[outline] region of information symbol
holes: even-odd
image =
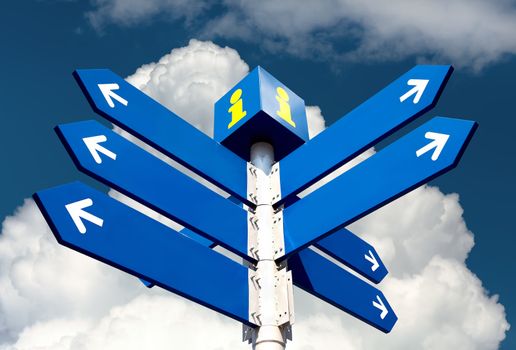
[[[278,101],[279,105],[279,109],[276,113],[276,114],[287,122],[294,127],[296,127],[296,123],[292,120],[291,111],[289,103],[289,97],[286,91],[281,87],[277,87],[276,92],[277,92],[276,99]]]
[[[243,110],[243,102],[241,97],[242,95],[242,89],[238,89],[233,92],[233,93],[230,98],[231,107],[227,111],[232,114],[231,115],[232,120],[231,121],[228,125],[228,129],[229,129],[233,126],[239,121],[247,115],[247,112]]]

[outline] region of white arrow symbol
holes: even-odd
[[[444,147],[448,140],[450,135],[446,134],[431,132],[425,133],[425,138],[429,139],[434,141],[421,148],[416,151],[417,158],[422,155],[435,148],[435,149],[431,157],[432,160],[435,161],[438,159]]]
[[[371,251],[370,249],[369,252],[368,250],[369,255],[365,254],[364,257],[367,260],[372,263],[371,269],[373,272],[376,271],[379,266],[379,264],[376,259],[376,258]]]
[[[103,223],[103,220],[83,210],[85,208],[92,206],[94,202],[89,198],[65,205],[65,207],[77,228],[81,234],[85,234],[87,230],[82,220],[86,220],[98,226],[102,227]]]
[[[98,84],[98,86],[103,95],[106,100],[106,101],[111,108],[115,107],[113,100],[114,99],[116,100],[125,106],[129,105],[128,104],[128,101],[123,98],[115,93],[114,94],[113,90],[117,90],[119,89],[119,85],[115,83],[111,83],[113,84]]]
[[[430,80],[420,79],[410,79],[407,81],[407,85],[411,86],[415,86],[413,88],[406,93],[400,97],[400,102],[403,102],[411,96],[415,94],[413,101],[414,105],[418,103],[423,93],[426,88],[429,81]]]
[[[99,135],[97,136],[87,137],[82,139],[97,164],[101,164],[102,160],[99,153],[101,153],[114,160],[116,160],[116,154],[109,150],[98,144],[107,141],[107,137],[104,135]]]
[[[376,308],[377,308],[382,311],[380,315],[380,318],[383,320],[386,316],[388,313],[388,311],[380,297],[377,295],[376,297],[378,301],[378,304],[376,301],[372,301],[373,306]]]

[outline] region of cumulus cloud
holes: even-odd
[[[173,20],[181,19],[199,34],[207,38],[223,37],[257,43],[265,50],[276,53],[289,53],[300,57],[339,61],[386,60],[390,61],[414,57],[426,61],[443,61],[456,65],[478,69],[516,53],[516,10],[514,1],[464,0],[412,1],[397,0],[385,2],[342,0],[317,0],[305,1],[301,4],[295,0],[276,1],[272,0],[254,1],[223,0],[218,2],[198,1],[189,1],[186,7],[184,1],[151,0],[143,2],[120,0],[99,0],[94,3],[94,8],[86,15],[96,28],[111,22],[123,25],[136,25],[165,12]],[[211,10],[207,18],[207,10],[215,6],[221,11],[216,15]]]
[[[310,139],[314,137],[324,130],[326,126],[324,118],[320,109],[318,106],[307,106],[306,109],[307,120],[309,135]]]
[[[227,336],[231,333],[237,335],[242,331],[237,323],[226,320],[214,312],[210,311],[179,298],[162,295],[141,295],[124,305],[114,307],[101,318],[93,322],[67,322],[60,320],[37,324],[26,329],[14,345],[15,350],[32,350],[36,348],[42,350],[81,350],[98,349],[109,350],[176,349],[186,348],[194,350],[209,349],[248,349],[248,346],[241,342],[238,336]],[[55,332],[62,327],[63,332]]]
[[[240,324],[157,288],[148,290],[135,278],[58,245],[32,200],[28,200],[13,215],[4,220],[0,237],[0,350],[140,349],[144,348],[165,349],[175,348],[202,349],[248,349],[248,345],[240,342]],[[349,349],[360,350],[380,347],[384,349],[451,349],[484,350],[497,349],[509,326],[505,318],[505,311],[496,296],[489,295],[478,278],[466,266],[465,261],[474,244],[473,235],[467,228],[457,194],[444,194],[434,187],[423,186],[352,225],[351,229],[376,247],[390,272],[380,286],[399,317],[398,323],[388,336],[301,291],[296,291],[296,323],[294,327],[294,341],[287,346],[292,349]],[[158,62],[143,66],[128,80],[208,133],[211,122],[213,101],[249,70],[233,49],[221,48],[209,42],[192,41],[188,46],[173,51]],[[311,137],[324,129],[324,119],[319,108],[310,106],[307,110]],[[351,164],[357,163],[375,153],[370,149]],[[180,108],[194,103],[197,112],[189,114],[189,110]],[[206,67],[226,67],[214,75]],[[140,207],[147,214],[161,220],[160,216]],[[196,85],[205,85],[199,94]],[[346,171],[352,164],[339,170]]]

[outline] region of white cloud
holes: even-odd
[[[502,306],[498,302],[497,297],[487,297],[478,278],[467,269],[463,262],[450,259],[445,259],[436,254],[422,269],[410,277],[392,278],[385,286],[385,290],[397,303],[396,307],[401,321],[389,340],[391,349],[402,348],[407,348],[412,344],[421,344],[421,349],[497,349],[499,340],[503,339],[507,326]]]
[[[208,30],[213,30],[223,36],[231,36],[242,23],[250,23],[252,33],[260,32],[267,40],[265,44],[271,49],[279,52],[285,50],[292,53],[307,56],[316,54],[337,56],[343,59],[358,60],[366,59],[375,60],[396,60],[414,56],[426,60],[445,60],[453,64],[470,66],[477,69],[488,63],[501,59],[506,54],[516,54],[516,38],[513,34],[516,30],[516,11],[512,3],[481,0],[460,0],[416,1],[408,2],[401,0],[381,2],[343,0],[309,1],[300,6],[295,0],[287,0],[280,3],[273,1],[243,3],[230,0],[230,11],[220,19],[215,19]],[[357,41],[356,46],[340,49],[336,49],[347,37]]]
[[[313,0],[300,3],[295,0],[273,1],[248,1],[226,0],[218,2],[220,14],[207,18],[203,14],[214,4],[206,1],[189,1],[186,7],[184,1],[151,0],[143,2],[119,0],[102,0],[96,2],[93,10],[87,14],[91,22],[96,28],[110,22],[125,25],[137,24],[164,13],[170,14],[169,19],[180,19],[192,24],[192,28],[201,28],[199,32],[206,38],[224,37],[243,40],[259,44],[261,48],[277,54],[286,53],[311,59],[360,61],[364,60],[400,60],[409,57],[415,57],[425,61],[434,60],[478,69],[516,53],[516,10],[514,1],[462,0],[410,1],[396,0],[385,2],[342,0]]]
[[[249,349],[246,345],[240,341],[238,336],[242,329],[236,322],[228,321],[211,311],[174,296],[168,296],[150,292],[151,295],[142,295],[122,306],[113,308],[101,318],[93,322],[69,322],[61,320],[52,321],[45,324],[37,324],[25,330],[13,347],[17,350],[31,350],[35,349],[46,350],[81,350],[98,349],[109,350],[174,349]],[[55,332],[62,328],[64,332]]]
[[[307,106],[306,109],[308,129],[309,133],[309,137],[312,138],[319,134],[320,132],[324,130],[326,126],[324,118],[320,109],[318,106]]]
[[[240,342],[241,331],[238,323],[157,288],[150,290],[143,287],[137,279],[58,245],[33,202],[29,200],[11,216],[5,219],[0,237],[0,350],[140,349],[144,348],[163,349],[177,348],[200,349],[248,349],[248,345]],[[391,349],[451,349],[484,350],[497,349],[508,328],[504,309],[495,296],[489,296],[478,279],[466,266],[465,260],[473,245],[473,234],[466,228],[457,194],[445,195],[436,188],[424,186],[354,224],[351,229],[374,245],[391,272],[380,286],[400,319],[390,335],[385,335],[355,319],[303,292],[296,291],[296,323],[294,327],[294,341],[288,345],[288,349],[351,349],[358,350],[374,348]],[[235,51],[208,43],[193,41],[187,47],[173,51],[159,62],[144,66],[128,80],[202,128],[211,125],[213,101],[249,70]],[[324,119],[316,106],[307,109],[312,136],[324,128]],[[205,120],[180,108],[195,103]],[[214,68],[212,60],[218,61],[216,67],[229,67],[213,77],[205,66]],[[198,81],[207,82],[202,94],[188,93],[194,91]],[[185,90],[178,102],[176,87]],[[375,154],[370,149],[360,159]],[[188,83],[176,77],[188,77]]]

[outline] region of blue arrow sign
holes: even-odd
[[[248,273],[247,268],[142,214],[107,196],[79,182],[75,182],[39,192],[33,195],[35,200],[50,226],[59,243],[159,286],[235,319],[248,325],[254,325],[249,319],[248,288]]]
[[[56,131],[79,169],[107,185],[144,204],[163,215],[198,233],[211,239],[220,245],[248,260],[253,261],[247,254],[247,211],[212,191],[95,121],[85,121],[57,126]]]
[[[288,265],[292,272],[293,281],[296,286],[310,293],[386,333],[390,332],[397,320],[397,317],[382,292],[337,266],[318,254],[309,249],[305,249],[289,259]]]
[[[382,293],[343,270],[311,250],[307,248],[300,253],[295,255],[289,259],[289,267],[293,272],[293,283],[300,288],[350,313],[385,332],[389,332],[392,328],[397,319]],[[379,283],[387,273],[386,269],[373,247],[362,240],[346,229],[342,229],[316,243],[317,247],[375,283]],[[213,243],[184,228],[180,233],[208,247],[214,247]],[[348,289],[359,294],[360,298],[354,298],[348,294]],[[155,285],[151,282],[141,280],[149,288]],[[336,280],[338,285],[333,284]],[[372,305],[377,310],[372,309]],[[390,314],[389,318],[385,317]]]
[[[387,269],[373,246],[358,237],[347,229],[343,228],[313,244],[314,246],[330,256],[374,283],[380,283],[388,273]],[[190,238],[207,247],[213,248],[217,245],[209,240],[185,228],[179,232]],[[153,287],[150,282],[142,281],[147,287]]]
[[[202,236],[201,236],[186,228],[183,228],[182,230],[178,232],[180,234],[191,239],[204,246],[209,248],[213,248],[217,245],[216,244]],[[150,288],[154,287],[154,283],[151,282],[140,278],[141,282],[147,287]]]
[[[358,155],[392,133],[432,108],[436,103],[453,70],[451,66],[416,66],[358,107],[342,117],[330,127],[280,161],[281,189],[282,199],[277,202],[277,206]]]
[[[456,166],[477,126],[473,121],[436,117],[333,180],[324,186],[305,197],[284,210],[285,254],[282,259],[362,217],[428,181],[442,174]]]
[[[319,249],[333,258],[360,274],[374,283],[378,283],[387,275],[388,271],[373,246],[361,239],[345,228],[343,228],[314,243],[315,247]]]
[[[209,137],[145,94],[108,69],[89,69],[87,70],[76,70],[73,75],[95,111],[111,122],[128,131],[176,161],[230,193],[253,208],[254,204],[247,199],[246,162],[235,154]]]

